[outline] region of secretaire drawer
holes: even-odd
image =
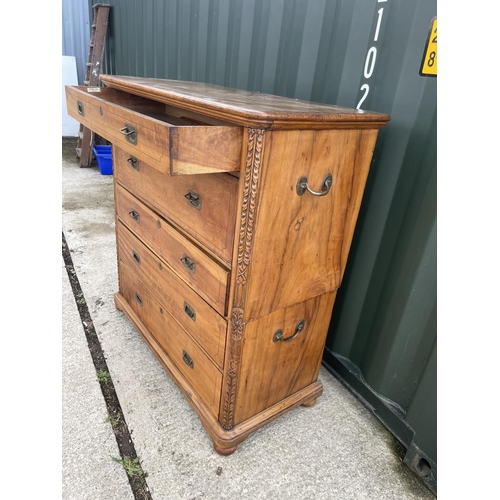
[[[119,220],[116,226],[119,259],[135,272],[140,280],[147,285],[163,304],[165,308],[183,328],[191,334],[218,366],[222,369],[224,356],[227,322],[189,287],[183,282],[153,253],[132,234]]]
[[[219,412],[219,405],[222,380],[222,374],[204,353],[165,309],[163,305],[126,265],[119,261],[120,277],[120,292],[169,357],[188,381],[216,418]]]
[[[228,174],[210,174],[173,177],[160,172],[144,162],[140,161],[132,164],[130,154],[114,145],[113,152],[114,179],[153,208],[165,218],[169,219],[203,246],[230,264],[233,245],[238,187],[238,179]]]
[[[229,283],[229,272],[196,246],[169,224],[137,199],[121,186],[117,184],[115,191],[115,200],[116,212],[120,220],[163,259],[171,268],[222,316],[227,315],[227,294]]]
[[[242,128],[228,124],[224,126],[212,125],[196,122],[186,117],[179,117],[166,114],[166,104],[110,88],[78,86],[66,86],[67,111],[70,116],[109,141],[125,149],[132,155],[161,171],[173,174],[188,174],[238,171],[241,166]]]

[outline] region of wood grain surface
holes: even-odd
[[[116,212],[120,220],[140,239],[151,249],[186,283],[218,312],[222,316],[227,315],[227,299],[229,284],[229,270],[222,266],[184,236],[160,216],[146,206],[119,184],[115,185],[115,202]],[[136,213],[137,217],[131,217],[131,213]],[[182,263],[187,262],[190,267]]]
[[[385,114],[352,109],[338,106],[310,102],[262,93],[222,87],[206,83],[125,76],[101,75],[101,81],[110,87],[153,99],[178,107],[242,125],[258,128],[290,129],[295,128],[381,128],[391,118]]]
[[[250,276],[247,285],[247,300],[244,317],[245,321],[334,290],[340,286],[367,177],[378,130],[331,130],[321,131],[309,130],[305,131],[282,131],[266,132],[261,168],[259,206],[254,229]],[[315,196],[307,192],[298,196],[296,189],[299,178],[305,175],[312,190],[319,192],[326,174],[332,174],[333,182],[330,191],[324,196]]]
[[[91,130],[162,172],[169,172],[174,175],[188,175],[209,173],[238,171],[240,166],[242,134],[242,128],[234,125],[214,126],[167,114],[165,104],[109,88],[103,88],[96,92],[88,93],[88,87],[66,87],[68,113]],[[135,143],[131,143],[121,130],[135,128]]]
[[[184,396],[193,409],[197,413],[204,428],[213,440],[214,447],[218,453],[229,454],[252,433],[299,406],[314,402],[321,396],[323,389],[321,381],[317,381],[298,392],[268,408],[229,430],[224,429],[204,401],[183,374],[172,361],[135,311],[129,304],[121,293],[116,293],[114,297],[115,307],[124,313],[138,332]]]
[[[116,221],[118,250],[120,258],[155,295],[163,305],[165,309],[176,321],[186,331],[192,336],[221,370],[223,365],[226,336],[227,322],[195,292],[175,275],[171,270],[121,223]]]
[[[235,177],[225,174],[215,174],[176,176],[160,172],[142,161],[139,170],[134,169],[127,161],[129,154],[120,148],[115,147],[113,160],[115,169],[115,180],[125,187],[142,201],[153,207],[164,217],[172,221],[180,227],[201,245],[225,261],[230,264],[234,237],[235,209],[237,199],[238,181]],[[201,208],[197,209],[190,204],[185,196],[190,192],[195,193],[201,197]]]
[[[243,342],[238,396],[235,408],[234,425],[242,422],[313,383],[317,380],[323,350],[336,292],[331,292],[270,314],[245,324]],[[304,329],[292,340],[287,342],[279,341],[274,343],[273,338],[275,331],[282,330],[285,339],[290,339],[296,333],[298,321],[304,321]]]
[[[240,167],[242,140],[242,127],[210,127],[192,126],[190,127],[177,127],[170,130],[171,158],[171,165],[170,169],[172,175],[188,175],[223,172],[239,171]]]
[[[121,294],[152,335],[203,401],[214,417],[218,415],[222,375],[215,365],[206,355],[192,338],[184,331],[145,285],[138,278],[135,272],[119,261],[119,265]],[[188,366],[184,360],[185,352],[193,362],[193,367]],[[140,303],[136,298],[140,296]]]

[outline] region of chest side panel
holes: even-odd
[[[259,207],[256,220],[250,270],[246,293],[245,321],[261,316],[337,289],[341,283],[377,136],[377,130],[307,130],[303,131],[279,131],[267,133],[261,170]],[[308,187],[320,194],[326,175],[332,175],[331,187],[324,196],[316,196],[307,191],[297,194],[297,185],[300,178],[307,178]]]
[[[331,292],[294,306],[277,311],[246,324],[244,331],[244,345],[241,358],[240,385],[234,416],[235,424],[240,423],[311,384],[317,380],[326,335],[336,292]],[[284,340],[279,340],[280,332]]]

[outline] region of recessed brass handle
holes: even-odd
[[[138,159],[133,156],[130,156],[127,160],[132,167],[133,168],[138,171],[139,171],[139,163]]]
[[[296,186],[296,191],[298,195],[303,195],[306,190],[314,196],[325,196],[329,191],[332,185],[332,175],[328,174],[324,179],[320,190],[322,191],[318,192],[311,190],[308,184],[308,179],[304,176],[299,179]]]
[[[304,320],[300,320],[297,324],[295,333],[291,336],[287,338],[284,338],[282,329],[277,330],[273,335],[273,342],[290,342],[295,339],[304,328],[305,326],[305,322]]]
[[[118,131],[123,134],[128,142],[135,145],[137,144],[137,132],[135,127],[129,124],[125,124],[125,126]]]
[[[194,192],[190,190],[188,190],[187,195],[186,193],[185,197],[190,204],[192,206],[198,210],[201,210],[201,205],[202,199],[201,201],[201,196]]]
[[[82,102],[81,101],[77,101],[77,105],[78,113],[82,116],[84,116],[84,106]]]
[[[186,302],[184,302],[184,311],[192,321],[196,321],[196,313],[194,309]]]
[[[180,260],[183,265],[188,269],[188,271],[194,274],[196,270],[196,265],[194,261],[188,256],[184,253],[182,257]]]
[[[183,354],[182,358],[185,364],[191,368],[194,369],[194,362],[193,360],[185,350],[183,350]]]
[[[135,294],[135,298],[137,302],[138,302],[141,307],[143,306],[143,301],[140,295],[136,292]]]
[[[140,216],[138,212],[134,210],[132,210],[129,212],[129,216],[134,219],[137,223],[140,223]]]
[[[135,251],[133,251],[132,254],[133,258],[136,262],[136,263],[140,265],[141,261],[139,254]]]

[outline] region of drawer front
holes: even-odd
[[[238,171],[240,167],[243,128],[235,126],[213,126],[196,123],[187,119],[166,114],[165,105],[156,101],[108,88],[92,88],[90,93],[88,87],[66,87],[67,105],[68,114],[93,131],[160,171],[175,174],[188,174]]]
[[[123,262],[119,260],[120,286],[120,292],[125,299],[158,342],[169,357],[210,410],[216,419],[218,417],[222,377],[221,373],[191,338],[176,322],[151,292]]]
[[[115,146],[113,150],[114,175],[117,182],[152,207],[160,214],[174,223],[203,246],[227,263],[231,262],[234,235],[237,197],[238,191],[238,179],[228,174],[213,174],[182,176],[171,176],[163,174],[146,163],[140,161],[133,166],[129,163],[130,156],[127,152]]]
[[[148,162],[156,168],[164,172],[170,170],[170,125],[149,117],[145,112],[153,113],[152,109],[146,109],[146,101],[140,98],[132,97],[127,102],[125,93],[122,97],[118,91],[109,92],[109,89],[103,89],[95,93],[88,93],[74,88],[67,90],[67,108],[69,114],[87,127],[114,144],[118,144],[131,154]],[[135,133],[125,135],[127,126],[129,131],[135,128]],[[127,106],[135,107],[139,112],[127,108]]]
[[[116,184],[115,193],[115,204],[118,217],[127,227],[159,255],[174,271],[222,316],[227,315],[227,297],[230,273],[171,226],[122,187]]]
[[[119,259],[135,272],[140,280],[157,296],[167,311],[199,343],[218,366],[222,369],[224,357],[227,322],[217,312],[204,301],[187,285],[183,282],[153,253],[122,224],[118,222],[116,226]]]

